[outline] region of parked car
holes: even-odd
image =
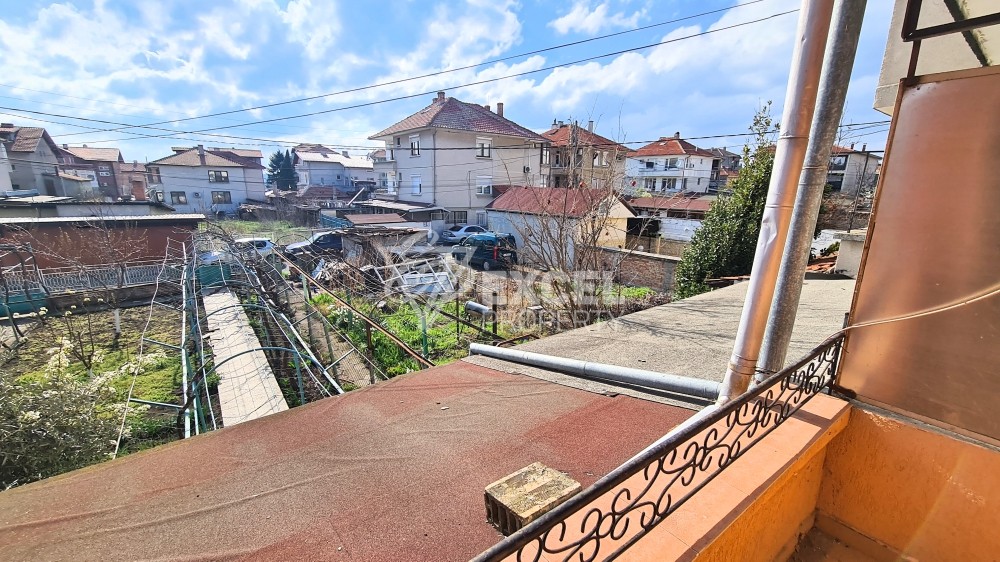
[[[273,253],[275,249],[273,242],[269,238],[259,237],[251,237],[247,238],[242,238],[234,240],[236,249],[242,250],[245,249],[250,250],[250,249],[254,250],[262,256],[267,257]]]
[[[510,234],[487,233],[469,235],[460,245],[454,247],[451,253],[453,258],[458,262],[472,266],[479,265],[486,271],[499,268],[509,268],[518,263],[515,238]]]
[[[321,254],[343,250],[343,240],[341,234],[335,231],[328,231],[314,234],[306,241],[289,244],[285,247],[285,254],[293,257],[299,255],[307,253],[314,253]]]
[[[477,234],[487,232],[486,228],[476,225],[456,225],[445,230],[441,233],[440,240],[441,244],[460,244],[473,234]]]

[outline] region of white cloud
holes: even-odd
[[[602,3],[591,9],[589,0],[577,0],[569,12],[547,24],[559,33],[564,35],[571,32],[583,33],[593,35],[606,29],[623,28],[633,28],[637,26],[640,18],[644,15],[644,11],[637,11],[627,16],[622,11],[609,15],[610,8],[607,2]]]
[[[334,45],[341,31],[340,20],[336,4],[330,0],[319,0],[315,3],[311,0],[291,0],[285,10],[278,9],[278,13],[281,19],[288,27],[286,35],[289,39],[303,45],[306,56],[313,60],[322,59]]]

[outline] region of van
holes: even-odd
[[[451,254],[455,261],[471,266],[480,266],[486,271],[503,268],[507,269],[518,263],[515,238],[511,234],[489,233],[469,235],[460,245],[453,247]]]

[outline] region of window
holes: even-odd
[[[688,178],[683,178],[682,185],[682,190],[685,190],[686,192],[687,188]]]
[[[100,165],[99,164],[98,169],[102,171],[106,171],[110,170],[109,166],[107,165]]]
[[[697,178],[697,180],[696,184],[699,185],[700,185],[701,181],[702,178],[698,177],[700,178]]]
[[[153,184],[161,184],[162,182],[159,167],[149,167],[147,174],[148,183]]]
[[[487,138],[477,138],[476,145],[476,158],[491,158],[491,139]]]
[[[409,137],[410,145],[410,152],[411,156],[420,156],[420,142],[419,135],[412,135]]]
[[[665,165],[665,169],[677,168],[677,158],[671,158],[666,160]]]
[[[656,186],[656,178],[645,178],[644,183],[644,187],[647,191],[651,191],[655,190]]]
[[[609,165],[608,153],[609,152],[606,151],[602,152],[601,166],[605,166],[605,167]]]
[[[668,179],[664,179],[662,186],[664,190],[675,190],[677,187],[677,178],[670,178]]]
[[[436,221],[440,220],[442,221],[446,220],[447,216],[447,212],[442,210],[438,210],[436,211],[431,211],[430,216],[430,221]]]
[[[213,204],[232,204],[231,192],[227,191],[211,191],[212,201]]]
[[[210,170],[208,173],[209,182],[214,183],[229,183],[228,171],[218,171]]]
[[[451,222],[458,224],[467,224],[467,211],[451,211],[451,218],[452,216]]]
[[[476,181],[476,191],[477,195],[492,195],[492,176],[477,176]]]
[[[544,175],[540,177],[541,183],[541,187],[548,187],[549,185],[549,177]]]
[[[111,175],[112,174],[108,171],[100,171],[99,174],[100,176],[104,176],[106,177]]]
[[[415,195],[420,195],[422,191],[422,181],[420,175],[411,175],[411,193]]]
[[[181,191],[171,191],[170,193],[171,205],[187,205],[187,197],[185,192]]]
[[[645,163],[645,168],[651,170],[654,168],[655,163],[652,161],[648,161],[646,162]]]
[[[542,148],[541,155],[541,164],[546,165],[550,164],[551,158],[551,152],[549,148],[545,147],[546,148]]]

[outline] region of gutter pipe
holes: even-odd
[[[795,199],[796,187],[804,162],[810,128],[815,108],[821,69],[832,14],[833,0],[810,0],[802,4],[784,107],[780,133],[776,146],[775,158],[747,293],[733,351],[718,399],[718,404],[723,405],[746,391],[753,378],[770,309]]]
[[[823,68],[816,112],[814,117],[804,165],[800,179],[785,250],[783,254],[770,314],[764,336],[759,367],[755,375],[755,385],[783,368],[785,362],[798,307],[812,240],[819,214],[827,178],[830,154],[842,114],[856,53],[867,0],[837,0],[831,28],[835,30],[828,45]]]
[[[583,361],[475,343],[470,343],[469,355],[482,355],[512,362],[579,376],[590,379],[604,380],[646,387],[711,400],[715,400],[719,393],[719,383],[713,381],[624,367]]]

